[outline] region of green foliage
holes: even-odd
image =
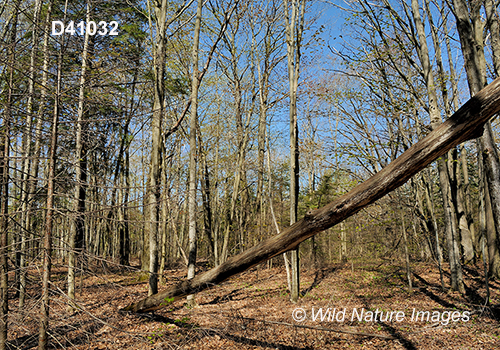
[[[187,95],[190,91],[190,81],[187,77],[183,76],[179,77],[175,77],[171,75],[167,75],[165,79],[165,86],[169,93],[174,96],[181,95]]]
[[[306,195],[301,196],[300,206],[302,210],[300,211],[306,211],[310,209],[315,209],[320,207],[331,200],[338,195],[337,191],[338,183],[336,183],[334,173],[328,172],[323,175],[320,181],[318,188],[312,192],[311,192]]]
[[[173,297],[171,298],[164,298],[164,302],[160,303],[160,306],[166,306],[174,302],[175,298]]]

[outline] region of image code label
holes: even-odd
[[[92,36],[97,35],[105,36],[108,35],[114,36],[118,35],[118,22],[114,21],[109,22],[101,21],[97,23],[94,21],[85,22],[81,21],[75,25],[75,21],[69,21],[66,25],[61,21],[52,21],[52,35],[57,36],[63,35],[65,33],[71,35],[84,35],[87,33]]]

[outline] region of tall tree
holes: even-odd
[[[32,45],[30,59],[28,89],[27,114],[27,124],[23,139],[23,152],[21,202],[22,209],[20,229],[21,243],[21,254],[19,268],[19,308],[24,307],[26,283],[26,274],[27,238],[30,228],[30,207],[31,209],[30,182],[33,180],[30,178],[31,156],[33,156],[32,142],[33,124],[34,119],[33,115],[35,99],[35,86],[36,72],[35,67],[38,50],[38,42],[40,29],[39,26],[39,18],[41,13],[42,1],[36,0],[33,18],[33,24]]]
[[[76,136],[75,153],[76,163],[75,172],[74,215],[69,240],[68,265],[68,298],[75,301],[75,270],[77,266],[77,259],[81,254],[84,248],[85,228],[85,206],[86,194],[87,166],[86,151],[83,139],[87,123],[84,119],[85,98],[88,63],[89,37],[89,31],[85,30],[84,43],[82,54],[82,60],[80,76],[80,81],[76,127]],[[91,2],[87,0],[86,9],[86,22],[89,23],[91,18]],[[68,310],[72,309],[71,303],[68,303]]]
[[[18,32],[19,7],[20,3],[19,0],[14,3],[12,10],[12,21],[8,33],[7,65],[6,74],[7,94],[3,111],[2,125],[0,125],[0,349],[7,349],[8,309],[8,240],[9,218],[9,208],[10,148],[13,101],[15,85],[14,82],[14,76],[16,68],[16,44]]]
[[[463,283],[463,275],[460,260],[460,252],[457,239],[458,229],[456,221],[454,204],[451,197],[451,191],[449,173],[445,162],[443,158],[438,158],[438,169],[441,188],[444,205],[446,227],[451,274],[451,288],[457,290],[465,294],[465,289]],[[415,24],[418,45],[415,44],[422,67],[423,74],[427,89],[429,109],[432,129],[436,129],[442,122],[441,115],[438,105],[438,101],[435,82],[430,61],[424,26],[421,18],[418,0],[412,0],[411,5],[413,20]]]
[[[60,49],[58,54],[56,82],[56,89],[54,99],[54,105],[50,139],[49,161],[47,179],[47,191],[46,210],[44,232],[43,255],[42,297],[41,304],[38,349],[43,350],[47,349],[48,345],[48,339],[50,292],[50,282],[52,262],[52,239],[54,219],[54,199],[55,195],[54,187],[57,156],[58,135],[62,78],[62,67],[63,51],[65,42],[63,34],[60,44]],[[64,18],[63,23],[66,23],[66,16],[68,5],[68,0],[66,0],[64,10]]]
[[[8,104],[12,94],[10,92],[4,112],[3,121],[1,126],[0,143],[0,212],[0,274],[0,349],[5,350],[7,346],[8,302],[8,262],[7,258],[8,252],[8,222],[9,224],[8,211],[9,169],[10,127],[10,109]]]
[[[291,4],[286,0],[284,0],[285,20],[285,29],[286,37],[290,103],[289,107],[290,129],[290,225],[293,225],[297,220],[297,215],[299,188],[299,160],[297,108],[297,94],[299,74],[299,69],[304,21],[306,0],[292,0]],[[299,278],[299,248],[297,247],[291,254],[292,273],[291,286],[291,299],[293,303],[298,301],[300,285]]]
[[[264,222],[264,175],[265,173],[264,160],[266,145],[267,123],[267,114],[272,105],[270,90],[270,81],[272,72],[281,61],[277,56],[281,53],[281,46],[279,45],[282,33],[278,32],[278,27],[282,14],[278,10],[279,6],[279,2],[275,0],[270,0],[263,8],[267,13],[264,20],[260,20],[258,15],[252,13],[250,19],[253,41],[261,32],[265,32],[261,42],[261,47],[259,51],[258,47],[252,54],[257,69],[258,77],[259,117],[258,124],[257,147],[258,151],[257,160],[257,177],[256,202],[256,211],[258,214],[258,229],[261,230]],[[261,11],[261,8],[257,8],[254,12]]]
[[[250,80],[246,89],[244,85],[245,72],[249,69],[240,70],[238,64],[244,51],[238,49],[237,41],[241,26],[242,17],[247,8],[243,8],[238,10],[236,15],[231,24],[230,29],[223,39],[229,52],[228,62],[226,67],[221,63],[224,73],[228,79],[233,99],[234,117],[236,128],[236,136],[237,154],[235,174],[224,236],[223,248],[220,257],[219,264],[226,260],[228,255],[231,228],[236,223],[238,198],[240,203],[239,220],[239,240],[240,246],[244,245],[241,233],[242,229],[241,225],[245,218],[244,208],[248,198],[245,193],[246,183],[246,175],[245,162],[248,146],[250,129],[249,127],[252,114],[253,103],[245,109],[245,89],[251,96],[250,101],[255,96],[253,68],[253,60],[250,58]],[[249,51],[253,51],[253,46]]]
[[[198,65],[202,10],[203,0],[198,0],[194,30],[194,36],[192,50],[192,67],[191,96],[190,131],[189,140],[190,150],[189,173],[189,189],[188,200],[189,222],[189,232],[188,265],[187,278],[190,279],[194,278],[195,272],[197,249],[196,219],[196,208],[197,180],[196,173],[197,169],[196,158],[197,147],[196,146],[197,130],[198,102],[198,93],[200,82],[200,77]],[[188,297],[188,307],[195,307],[194,294]]]
[[[461,258],[465,263],[469,263],[474,259],[473,238],[473,226],[472,221],[466,220],[469,218],[464,201],[464,196],[461,176],[458,155],[458,149],[452,149],[448,155],[448,175],[450,186],[450,200],[453,204],[455,210],[454,219],[456,227],[455,238],[460,241],[463,253]],[[450,58],[449,74],[445,71],[437,28],[433,21],[433,17],[428,0],[424,0],[424,7],[431,33],[432,40],[435,53],[434,57],[436,61],[437,67],[438,84],[440,88],[445,114],[448,119],[452,114],[452,110],[458,109],[458,94],[455,81],[456,77],[453,63]],[[451,83],[453,96],[451,102],[448,90],[448,76]],[[447,25],[446,16],[443,22],[443,27]],[[443,30],[447,33],[447,27]],[[468,172],[464,171],[464,175]],[[465,181],[469,181],[466,177]]]
[[[154,96],[152,120],[151,119],[152,138],[151,157],[149,171],[149,177],[147,191],[149,219],[149,287],[148,291],[149,295],[157,293],[158,289],[158,240],[159,218],[160,183],[161,145],[161,126],[164,110],[165,88],[165,68],[167,37],[166,28],[167,24],[166,19],[168,4],[167,0],[153,1],[156,30],[155,46],[153,50],[154,82]]]
[[[3,122],[1,126],[0,145],[0,202],[0,262],[0,340],[0,349],[7,349],[7,336],[8,314],[8,262],[7,258],[8,252],[8,225],[9,221],[8,214],[8,206],[9,174],[10,120],[10,109],[7,103],[4,111]],[[10,96],[7,102],[12,98]]]
[[[454,0],[448,3],[457,21],[457,28],[464,57],[467,79],[471,96],[475,95],[487,85],[486,68],[486,60],[484,50],[484,33],[485,23],[482,18],[481,9],[483,2],[477,2],[462,0]],[[487,189],[484,193],[489,193],[491,200],[491,208],[496,234],[489,235],[488,244],[490,247],[498,246],[500,226],[500,163],[498,154],[493,135],[492,127],[490,122],[486,123],[484,133],[477,141],[477,145],[482,161],[482,165],[484,169],[485,180],[484,184]],[[490,255],[490,273],[497,277],[500,277],[500,263],[495,261],[495,255]],[[489,3],[485,3],[488,13],[491,14]],[[494,33],[493,36],[497,37],[498,33]],[[499,63],[495,62],[495,66]]]

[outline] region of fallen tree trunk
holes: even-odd
[[[261,242],[252,248],[240,254],[229,259],[224,263],[190,280],[186,280],[165,290],[125,307],[123,311],[145,312],[152,311],[164,307],[174,300],[209,288],[233,276],[282,253],[296,248],[300,243],[314,235],[341,222],[405,183],[410,178],[453,147],[465,141],[482,136],[484,123],[500,111],[500,77],[473,97],[451,117],[423,139],[410,148],[389,165],[366,181],[334,201],[319,209],[307,212],[304,218],[280,233]]]

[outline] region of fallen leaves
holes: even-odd
[[[440,292],[439,278],[428,265],[416,266],[414,270],[418,275],[414,294],[408,294],[405,287],[405,278],[397,267],[359,268],[353,273],[350,267],[334,265],[317,269],[303,270],[301,289],[305,294],[297,304],[290,304],[284,268],[256,268],[196,296],[198,308],[186,309],[181,300],[156,313],[141,315],[121,313],[117,310],[145,293],[144,283],[138,282],[134,273],[109,273],[104,276],[87,276],[77,298],[82,311],[71,314],[65,313],[65,297],[60,294],[54,296],[51,313],[51,333],[53,344],[59,348],[78,349],[314,349],[337,349],[352,348],[375,349],[463,349],[463,344],[473,344],[479,349],[491,349],[499,347],[499,323],[495,315],[498,309],[488,309],[483,313],[474,313],[469,322],[458,322],[445,326],[407,320],[400,322],[353,322],[347,319],[343,322],[322,322],[309,319],[297,324],[292,318],[292,312],[297,306],[309,311],[313,308],[364,308],[368,310],[449,310],[476,309],[478,304],[455,293]],[[24,311],[12,312],[9,339],[12,345],[25,349],[36,346],[38,323],[36,298],[30,298]],[[466,282],[479,295],[485,294],[480,279],[471,279]],[[491,282],[491,300],[498,305],[500,300],[499,283]],[[167,284],[175,283],[186,272],[182,271],[167,271]]]

